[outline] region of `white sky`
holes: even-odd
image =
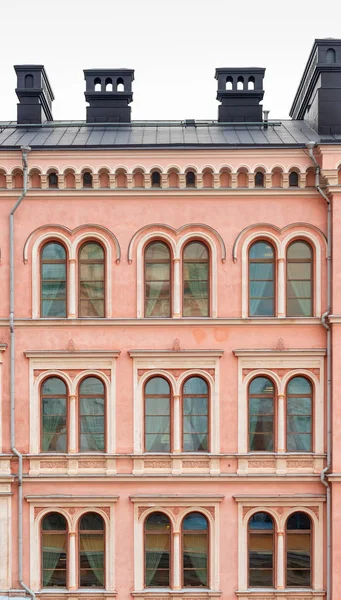
[[[28,63],[44,64],[55,96],[53,107],[53,119],[85,119],[85,108],[83,68],[135,68],[134,95],[132,119],[217,119],[216,82],[214,75],[215,67],[255,66],[266,67],[264,108],[270,110],[270,119],[287,118],[301,76],[315,37],[341,37],[341,0],[263,0],[258,2],[254,0],[0,0],[0,59],[1,77],[0,100],[0,120],[16,120],[16,77],[12,65]]]

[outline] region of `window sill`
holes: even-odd
[[[44,597],[46,596],[56,598],[60,597],[64,599],[69,598],[73,600],[78,597],[83,595],[87,598],[91,596],[95,598],[99,597],[104,600],[117,596],[117,591],[108,591],[102,588],[83,588],[74,590],[70,590],[65,588],[59,588],[53,587],[51,588],[45,588],[40,590],[36,592],[36,596],[40,597]]]
[[[183,588],[179,590],[174,590],[167,588],[148,588],[139,592],[135,591],[131,592],[131,595],[137,600],[146,600],[150,599],[161,600],[180,600],[184,599],[189,600],[192,598],[196,600],[214,599],[222,597],[222,592],[220,591],[215,592],[204,588]]]
[[[251,588],[245,591],[236,591],[235,594],[239,600],[311,600],[325,600],[325,593],[323,590],[315,591],[310,588],[288,588],[283,590],[264,588]]]

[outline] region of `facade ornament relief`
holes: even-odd
[[[106,463],[105,460],[79,460],[78,464],[79,468],[87,468],[91,469],[98,468],[104,468]]]
[[[284,344],[283,338],[279,338],[275,350],[282,351],[286,350],[286,348]]]
[[[40,468],[53,469],[63,468],[67,468],[68,464],[69,463],[65,460],[41,460],[40,463]]]
[[[180,352],[181,350],[180,341],[177,337],[176,339],[174,339],[173,345],[171,349],[174,352]]]
[[[154,460],[146,460],[144,463],[145,468],[170,468],[171,466],[171,461],[165,461],[159,460],[152,461]]]
[[[250,460],[249,463],[249,467],[252,468],[275,468],[276,464],[275,460],[266,459],[262,459],[260,460]]]
[[[144,507],[139,506],[141,507],[138,507],[138,519],[140,519],[140,518],[147,509],[148,511],[148,507],[142,506]]]
[[[209,466],[209,460],[183,460],[182,463],[183,468],[208,468]]]
[[[43,510],[44,510],[44,507],[34,507],[34,518],[36,518],[39,513]]]
[[[213,519],[215,519],[215,507],[213,506],[204,506],[202,507],[206,510],[212,515]]]
[[[68,342],[67,347],[67,351],[71,353],[75,352],[76,351],[75,344],[73,340],[74,339],[70,339]]]

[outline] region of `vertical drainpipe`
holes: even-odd
[[[326,600],[331,600],[331,504],[331,490],[327,475],[331,468],[332,446],[331,429],[332,425],[331,404],[331,329],[327,320],[331,312],[331,265],[332,255],[331,236],[332,232],[331,225],[331,202],[320,186],[320,168],[314,155],[315,142],[308,142],[307,145],[309,155],[315,166],[315,186],[318,192],[327,203],[327,300],[327,310],[322,316],[321,320],[323,325],[327,331],[327,464],[321,473],[321,482],[326,488],[327,500],[326,504],[327,518],[327,595]]]
[[[10,416],[11,448],[13,453],[18,459],[18,472],[17,476],[18,480],[18,577],[21,587],[35,600],[36,597],[34,593],[23,581],[23,511],[23,497],[22,482],[23,476],[22,459],[22,455],[17,449],[15,443],[15,340],[14,317],[14,214],[27,193],[28,170],[27,159],[27,153],[31,150],[30,147],[21,147],[23,170],[23,189],[21,194],[10,213],[10,311],[10,317],[9,321],[10,327]]]

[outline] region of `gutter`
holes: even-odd
[[[331,201],[320,186],[320,167],[315,157],[314,152],[315,142],[308,142],[307,145],[310,157],[315,167],[315,186],[317,191],[327,203],[327,309],[321,318],[321,323],[327,331],[327,353],[326,357],[327,361],[327,465],[322,471],[320,476],[321,482],[326,488],[327,535],[327,591],[326,600],[331,600],[331,579],[332,575],[331,560],[331,488],[328,479],[328,474],[331,468],[332,454],[332,435],[331,392],[331,328],[328,321],[328,318],[331,312],[331,269],[332,253],[331,238],[332,232],[331,209]]]
[[[16,447],[15,442],[15,340],[14,317],[14,218],[14,214],[25,197],[27,193],[28,169],[27,154],[32,148],[22,146],[20,149],[22,154],[23,172],[23,189],[21,194],[10,213],[10,312],[9,322],[10,330],[10,425],[11,447],[13,453],[18,459],[18,472],[16,476],[18,480],[18,579],[21,587],[35,600],[35,593],[23,582],[23,491],[22,487],[23,477],[23,456]]]

